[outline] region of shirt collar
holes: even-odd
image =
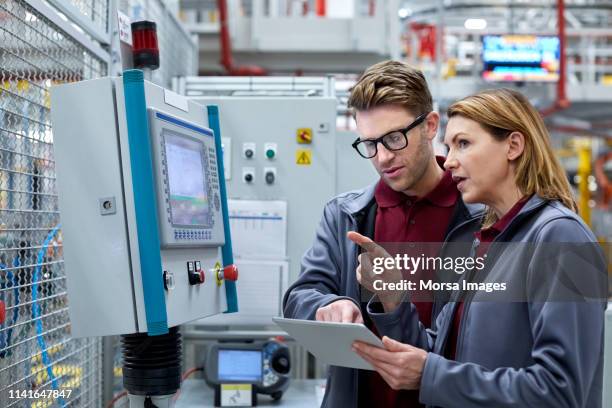
[[[456,183],[453,179],[450,171],[445,171],[442,178],[435,188],[427,194],[424,198],[433,204],[440,207],[450,207],[456,204],[459,193],[456,187]]]
[[[381,178],[377,184],[374,193],[375,198],[377,203],[379,207],[385,208],[390,207],[394,207],[402,204],[409,199],[409,196],[401,192],[398,192],[392,189],[386,184],[382,178]]]
[[[458,192],[455,181],[452,178],[450,171],[445,171],[440,181],[433,190],[428,193],[425,197],[416,200],[417,201],[426,200],[436,206],[443,207],[448,207],[452,206],[456,203],[458,196]],[[383,208],[390,207],[394,207],[404,203],[408,200],[415,200],[415,198],[394,190],[387,185],[381,178],[377,184],[374,193],[378,206]],[[436,156],[437,163],[442,167],[445,160],[443,156]]]

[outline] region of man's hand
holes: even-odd
[[[317,321],[339,322],[344,323],[363,323],[361,312],[357,305],[352,301],[345,299],[341,299],[318,309],[315,317]]]
[[[375,274],[373,271],[372,259],[377,258],[391,258],[384,248],[377,244],[369,238],[353,231],[349,231],[346,237],[361,247],[364,251],[358,257],[358,265],[356,271],[356,276],[359,283],[369,291],[377,294],[386,312],[392,312],[399,304],[404,295],[403,291],[389,290],[376,290],[374,287],[374,280],[380,280],[385,283],[393,283],[401,281],[403,277],[400,271],[395,269],[390,270],[386,269],[382,274]]]
[[[385,336],[382,340],[385,350],[362,342],[353,342],[353,350],[372,365],[393,390],[414,390],[420,388],[421,379],[428,353],[424,350],[405,344],[396,341]]]

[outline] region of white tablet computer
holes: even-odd
[[[352,323],[345,323],[323,322],[307,320],[279,318],[272,319],[277,324],[299,343],[325,364],[360,369],[373,370],[372,366],[352,350],[352,343],[358,340],[381,348],[385,348],[380,339],[372,332],[362,324]]]

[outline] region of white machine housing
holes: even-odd
[[[227,310],[226,288],[216,275],[222,264],[221,248],[225,240],[214,134],[209,128],[206,108],[147,81],[143,81],[144,101],[148,114],[149,146],[130,146],[124,88],[124,78],[105,78],[57,86],[52,89],[51,100],[55,155],[72,335],[76,337],[113,335],[153,331],[146,314],[153,308],[167,317],[167,328]],[[144,281],[140,241],[147,232],[137,222],[138,211],[135,196],[141,186],[134,186],[132,175],[139,149],[149,149],[156,197],[153,204],[157,214],[157,225],[147,227],[159,235],[160,270],[146,271],[155,285],[156,305],[146,304],[145,291],[151,291],[151,285]],[[202,284],[192,284],[188,278],[188,265],[196,266],[196,260],[206,278]],[[200,189],[194,196],[180,197],[181,189]],[[172,178],[182,171],[194,173]]]
[[[282,316],[282,298],[288,287],[299,276],[301,259],[312,243],[326,203],[338,194],[356,188],[362,188],[376,181],[378,177],[369,161],[358,156],[351,146],[357,134],[336,131],[337,98],[325,96],[198,96],[190,99],[203,105],[217,105],[222,113],[220,123],[221,134],[223,141],[223,158],[229,205],[229,217],[232,231],[234,256],[240,270],[242,282],[249,282],[238,287],[238,297],[246,307],[236,314],[203,319],[197,324],[210,325],[251,325],[272,324],[272,316]],[[311,140],[305,143],[298,140],[298,134],[305,129],[311,130]],[[311,155],[307,163],[300,163],[301,152],[307,152]],[[285,234],[277,233],[272,224],[284,224]],[[258,205],[249,212],[246,205],[237,206],[241,203],[250,202]],[[285,202],[285,213],[279,211],[278,202]],[[268,173],[274,173],[273,181],[265,180]],[[251,181],[244,180],[247,173],[252,175]],[[267,155],[268,150],[274,150],[273,158]]]

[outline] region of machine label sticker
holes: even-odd
[[[312,151],[309,149],[297,149],[296,152],[296,164],[301,165],[311,165],[312,163]]]
[[[228,406],[252,406],[252,384],[221,384],[221,406],[225,407]]]
[[[132,41],[131,22],[129,17],[125,14],[120,11],[117,11],[118,22],[119,36],[121,41],[127,44],[132,45]]]

